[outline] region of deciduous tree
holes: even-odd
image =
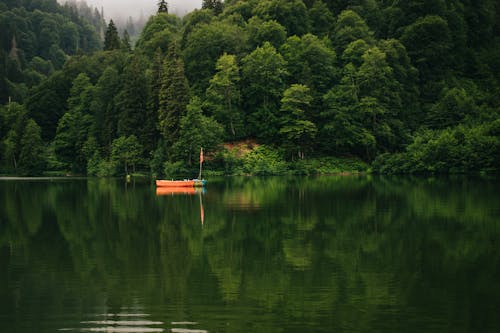
[[[249,134],[254,135],[266,140],[270,140],[275,137],[278,130],[277,112],[279,108],[280,99],[285,88],[285,79],[287,74],[286,67],[286,63],[283,58],[270,43],[266,42],[262,46],[256,49],[242,60],[242,74],[244,103],[248,113],[248,118],[252,126]]]
[[[236,135],[236,128],[241,129],[240,97],[240,89],[239,85],[240,81],[240,70],[234,55],[225,54],[218,59],[216,67],[217,72],[211,80],[206,94],[209,107],[213,109],[213,114],[218,121],[225,126],[226,132],[231,134],[233,138]]]
[[[306,152],[311,151],[314,144],[314,140],[317,132],[317,128],[313,121],[308,117],[308,109],[313,99],[307,86],[298,84],[294,84],[284,92],[284,95],[281,101],[280,116],[280,120],[281,126],[279,132],[283,139],[282,144],[292,155],[292,160],[295,152],[300,159],[304,158]]]

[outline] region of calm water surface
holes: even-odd
[[[168,193],[158,196],[152,183],[145,181],[127,185],[122,180],[68,179],[38,180],[0,180],[0,332],[176,332],[180,333],[251,332],[500,332],[500,184],[497,180],[461,178],[383,178],[363,176],[355,177],[282,178],[239,178],[211,180],[204,193]]]

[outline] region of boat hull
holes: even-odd
[[[177,188],[188,187],[201,187],[205,186],[206,182],[205,180],[199,180],[196,179],[192,180],[156,180],[156,186],[159,187],[173,187]]]

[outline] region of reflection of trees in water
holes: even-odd
[[[0,186],[0,212],[1,216],[0,247],[25,247],[19,259],[37,255],[53,265],[72,264],[73,272],[51,277],[46,282],[57,295],[87,293],[98,298],[105,291],[108,299],[118,304],[129,304],[136,295],[146,296],[155,304],[174,302],[179,317],[184,317],[192,306],[199,306],[200,295],[206,297],[203,304],[257,304],[269,315],[285,318],[290,324],[308,321],[328,322],[331,327],[348,327],[363,330],[384,316],[393,321],[396,314],[406,319],[394,324],[407,331],[418,320],[416,314],[442,313],[442,319],[455,323],[457,317],[471,325],[479,325],[479,318],[470,317],[471,307],[480,308],[482,323],[493,325],[499,297],[499,213],[496,208],[498,183],[486,180],[349,177],[321,177],[317,178],[240,178],[216,185],[204,195],[206,222],[203,228],[199,222],[199,198],[195,196],[155,197],[153,189],[143,184],[127,188],[120,182],[98,180],[46,183],[5,183]],[[59,292],[55,291],[66,277],[86,282],[84,292],[68,285]],[[234,307],[231,311],[251,319],[257,315],[248,307]],[[45,270],[41,267],[33,267],[30,271]]]

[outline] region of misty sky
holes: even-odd
[[[106,19],[115,18],[119,17],[124,18],[131,16],[135,18],[139,18],[142,9],[145,16],[147,16],[157,11],[157,4],[158,0],[85,0],[88,4],[98,8],[100,10],[101,6],[104,7],[104,11]],[[167,0],[169,7],[169,12],[174,13],[181,16],[193,10],[193,9],[201,7],[202,0]]]

